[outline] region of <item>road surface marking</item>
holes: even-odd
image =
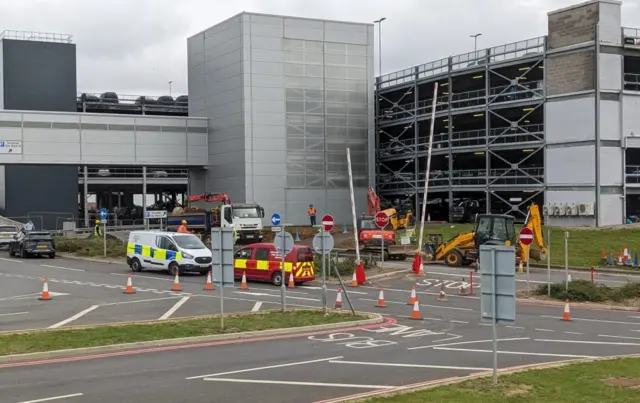
[[[391,288],[384,288],[385,292],[389,291],[396,292],[400,292],[405,294],[409,294],[411,290],[406,290]],[[447,297],[451,297],[467,299],[480,299],[479,297],[471,296],[464,296],[455,294],[452,294]],[[439,293],[422,291],[416,291],[416,294],[420,295],[430,295],[439,296]],[[366,286],[361,286],[361,288],[363,288],[375,290],[379,291],[379,288]]]
[[[374,389],[395,389],[395,386],[373,385],[348,384],[332,383],[310,382],[279,381],[271,380],[260,380],[242,379],[220,378],[204,378],[205,381],[227,382],[238,383],[245,383],[268,384],[281,385],[304,386],[311,386],[334,387],[351,388]]]
[[[489,323],[479,322],[481,323],[477,323],[477,325],[484,326],[493,326],[491,325],[493,324]]]
[[[527,352],[511,351],[503,351],[501,350],[497,352],[500,354],[515,355],[543,356],[555,357],[574,358],[596,358],[592,356],[578,355],[563,354],[543,353]],[[475,349],[450,348],[446,347],[437,347],[433,350],[450,351],[470,352],[485,353],[493,353],[493,350]]]
[[[640,343],[634,343],[612,342],[589,341],[573,340],[562,340],[540,339],[534,339],[534,341],[539,342],[548,342],[565,343],[588,344],[607,345],[630,346],[640,346]]]
[[[186,296],[182,298],[177,302],[158,319],[159,320],[164,320],[168,319],[185,303],[190,299],[190,296]]]
[[[18,315],[27,314],[30,312],[17,312],[13,313],[4,313],[0,314],[0,316],[11,316]]]
[[[85,272],[85,270],[84,269],[70,268],[66,267],[49,265],[42,264],[39,266],[50,268],[59,269],[63,270],[74,271]]]
[[[67,399],[69,398],[83,396],[83,393],[74,393],[76,394],[71,394],[46,398],[34,400],[24,401],[19,403],[35,403],[44,402],[63,399]]]
[[[110,306],[121,305],[138,303],[147,302],[152,302],[164,300],[175,299],[179,298],[179,296],[173,296],[171,297],[164,297],[160,298],[146,299],[127,301],[108,303],[101,304],[100,306]]]
[[[436,343],[441,342],[458,339],[463,337],[464,336],[460,335],[449,334],[453,336],[451,337],[445,338],[443,339],[433,340],[432,343]]]
[[[408,350],[414,350],[428,348],[440,347],[444,347],[469,344],[493,342],[493,339],[487,339],[483,340],[480,340],[460,342],[444,344],[413,347],[408,348]],[[520,338],[509,338],[497,339],[497,341],[510,341],[527,340],[531,339],[528,337],[524,337]]]
[[[492,369],[490,368],[467,367],[453,366],[427,365],[415,364],[390,363],[372,362],[345,361],[332,360],[328,363],[337,364],[347,364],[358,365],[379,366],[396,367],[417,368],[444,369],[453,369],[471,371],[488,371]]]
[[[142,275],[132,274],[133,279],[138,278],[142,278],[155,280],[162,281],[167,281],[174,282],[174,279],[161,278],[157,277],[147,276]],[[116,273],[108,273],[111,275],[121,276],[128,277],[129,275],[130,274]]]
[[[571,321],[584,321],[593,322],[604,323],[625,324],[637,326],[640,325],[639,323],[635,322],[612,321],[608,320],[592,319],[578,318],[571,318]],[[562,319],[562,317],[558,316],[552,316],[542,315],[539,317],[545,318],[558,319]]]
[[[515,329],[522,330],[526,329],[524,327],[514,326],[505,326],[506,328]]]
[[[467,308],[452,307],[439,305],[432,305],[422,304],[418,303],[420,307],[427,307],[445,309],[455,310],[462,311],[473,311],[473,309]],[[359,298],[359,300],[363,301],[372,302],[377,302],[377,299]],[[406,305],[406,302],[388,301],[387,299],[386,303],[389,303]]]
[[[566,331],[563,333],[568,334],[578,335],[582,335],[585,333],[578,332],[574,332]]]
[[[342,359],[344,356],[339,356],[335,357],[305,361],[288,363],[268,366],[252,368],[227,372],[212,374],[197,376],[185,378],[186,380],[199,379],[221,376],[242,373],[270,369],[301,365],[329,361],[333,360]]]
[[[48,327],[49,329],[53,329],[58,328],[76,320],[99,307],[99,305],[93,305],[88,308],[62,321]]]
[[[428,274],[434,274],[442,276],[454,277],[458,278],[463,277],[468,277],[468,272],[462,272],[459,274],[446,273],[426,271],[425,273]],[[528,282],[532,283],[547,284],[547,281],[541,281],[531,280]],[[527,280],[525,279],[516,279],[516,281],[521,282],[527,282]],[[434,281],[434,280],[438,281],[440,279],[433,279],[429,278],[431,279],[426,279],[426,281]],[[427,284],[421,283],[417,283],[421,285],[425,285]],[[433,286],[439,286],[440,284],[435,285],[435,283]],[[432,286],[431,284],[430,284],[426,286]],[[445,281],[451,281],[449,280],[442,280]]]
[[[616,338],[621,339],[638,340],[640,340],[640,338],[636,337],[619,336],[613,335],[598,335],[598,337]]]
[[[280,298],[280,295],[263,293],[259,292],[234,291],[235,294],[241,294],[254,296],[258,296],[275,297]],[[309,298],[301,297],[296,297],[288,296],[285,298],[289,299],[304,300],[309,301],[320,302],[320,299]]]
[[[255,312],[259,311],[262,305],[262,302],[258,301],[257,300],[251,310],[251,312]]]
[[[5,258],[0,258],[0,260],[12,262],[19,263],[23,263],[23,261],[15,259]]]
[[[554,330],[548,329],[534,328],[534,331],[547,332],[554,332]]]
[[[470,322],[466,321],[454,320],[450,320],[451,323],[456,323],[467,324]]]

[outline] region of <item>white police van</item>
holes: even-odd
[[[139,272],[145,269],[154,270],[166,270],[172,275],[185,272],[198,272],[205,275],[212,268],[212,253],[194,234],[157,231],[132,231],[129,236],[127,247],[127,263],[133,271]]]

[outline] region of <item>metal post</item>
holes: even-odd
[[[144,225],[145,229],[148,229],[148,220],[145,219],[146,213],[146,207],[147,185],[147,168],[148,167],[144,166],[142,167],[143,173],[143,180],[142,197],[143,217]]]
[[[382,57],[381,51],[382,47],[381,46],[381,24],[385,19],[386,21],[386,17],[383,17],[378,20],[375,20],[374,23],[379,25],[378,26],[378,40],[379,44],[378,48],[379,58],[379,75],[381,78],[382,74],[382,60],[381,55]]]
[[[482,33],[476,33],[478,34],[470,35],[470,37],[474,38],[474,59],[477,59],[478,55],[477,54],[477,43],[478,37],[482,35]]]
[[[355,243],[356,257],[356,264],[360,264],[360,258],[359,243],[357,225],[357,220],[355,204],[355,200],[353,182],[353,176],[352,172],[350,152],[350,148],[347,148],[347,154],[348,170],[349,180],[350,194],[351,204],[353,223],[353,230]]]
[[[595,183],[596,187],[595,202],[595,224],[598,228],[601,224],[600,216],[601,184],[600,172],[601,168],[601,135],[600,124],[601,118],[600,116],[601,110],[600,106],[601,102],[601,88],[600,72],[601,74],[600,59],[601,50],[600,47],[600,37],[599,22],[595,28],[595,58],[595,92],[594,96],[595,112],[595,162],[594,166],[595,172]]]
[[[286,243],[286,239],[282,235],[282,242],[281,249],[282,253],[281,268],[281,299],[282,312],[284,313],[286,309],[286,287],[285,282],[286,284],[285,277],[286,274],[285,269],[285,265],[286,249],[285,251]],[[284,218],[282,221],[281,230],[284,236],[285,228]]]
[[[106,239],[107,225],[105,220],[101,220],[101,225],[103,225],[103,252],[105,258],[107,255],[107,244]]]
[[[381,251],[380,266],[380,270],[382,270],[384,266],[384,254],[385,250],[384,233],[384,228],[382,228],[381,231]]]
[[[84,218],[85,228],[89,228],[90,227],[88,207],[88,167],[84,165],[83,172],[83,202]]]
[[[569,233],[565,230],[564,237],[564,243],[565,273],[565,291],[568,292],[569,273],[568,270],[568,243]]]
[[[353,315],[355,316],[356,315],[354,307],[351,301],[346,288],[343,282],[340,274],[337,268],[337,266],[334,262],[333,266],[334,270],[339,281],[341,286],[341,288],[344,292],[345,297],[349,305]],[[331,260],[329,263],[332,264]]]
[[[492,315],[492,327],[493,349],[493,367],[492,382],[494,386],[497,385],[497,380],[498,358],[497,335],[497,298],[496,261],[496,250],[492,248],[491,252],[492,256],[492,263],[491,261],[492,268],[493,288]]]
[[[528,291],[531,291],[530,282],[530,253],[531,245],[527,245],[526,248],[527,252],[526,253],[527,258],[526,261],[526,267],[527,283],[527,287]]]
[[[322,263],[322,295],[323,313],[327,314],[326,313],[327,307],[327,297],[326,274],[326,263],[325,265],[326,260],[324,234],[324,227],[321,230],[321,241]]]
[[[551,266],[550,262],[551,256],[551,231],[549,228],[547,231],[547,250],[548,248],[547,255],[547,269],[548,291],[548,297],[551,297]]]
[[[430,131],[429,144],[428,149],[426,173],[424,187],[423,201],[421,213],[421,221],[418,244],[418,251],[422,251],[422,247],[424,228],[424,224],[426,213],[426,209],[427,199],[429,180],[432,150],[434,130],[436,109],[437,103],[438,83],[434,82],[434,87],[432,107]]]
[[[224,233],[222,229],[223,228],[219,228],[220,234],[219,260],[220,268],[220,312],[221,318],[220,322],[221,330],[224,330],[224,281],[223,252],[223,247],[224,243],[223,238]],[[213,239],[213,228],[212,230],[211,239]]]

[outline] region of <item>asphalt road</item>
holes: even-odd
[[[476,296],[458,296],[455,282],[462,271],[428,266],[426,279],[405,275],[375,281],[374,285],[346,289],[357,310],[381,313],[394,323],[372,328],[302,336],[259,342],[253,341],[113,356],[81,360],[69,359],[46,363],[0,365],[0,392],[3,402],[19,403],[44,401],[93,402],[115,401],[128,402],[239,402],[329,402],[347,395],[382,391],[409,384],[488,371],[491,367],[491,327],[480,322],[479,301]],[[163,274],[146,272],[134,276],[135,295],[122,294],[129,270],[126,266],[64,259],[2,259],[0,263],[0,326],[2,330],[185,316],[219,312],[219,290],[208,292],[202,290],[205,278],[201,276],[181,277],[183,293],[169,292],[173,279]],[[561,321],[562,307],[546,307],[518,304],[516,325],[498,327],[499,368],[586,357],[640,353],[640,313],[572,309],[572,322]],[[279,308],[279,289],[268,284],[249,283],[249,290],[225,289],[225,311]],[[321,306],[321,289],[316,286],[303,286],[286,292],[289,306]],[[415,283],[423,320],[409,320],[412,307],[407,304],[410,289]],[[49,277],[53,301],[37,300],[44,276]],[[386,308],[375,308],[380,288],[384,289]],[[445,285],[447,301],[438,301],[439,282]],[[331,306],[335,300],[337,286],[330,286],[328,298]],[[531,273],[531,279],[546,281],[546,274]],[[601,281],[627,281],[623,278],[602,276]]]

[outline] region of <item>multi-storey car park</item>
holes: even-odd
[[[510,213],[523,220],[531,201],[542,205],[547,223],[562,225],[598,225],[621,224],[630,216],[640,215],[640,139],[639,99],[640,91],[640,30],[621,27],[621,2],[612,0],[595,0],[552,12],[548,16],[548,35],[450,57],[381,76],[376,79],[377,191],[388,203],[407,200],[419,211],[422,202],[431,120],[434,84],[438,83],[428,200],[432,220],[447,219],[449,207],[468,199],[488,213]]]

